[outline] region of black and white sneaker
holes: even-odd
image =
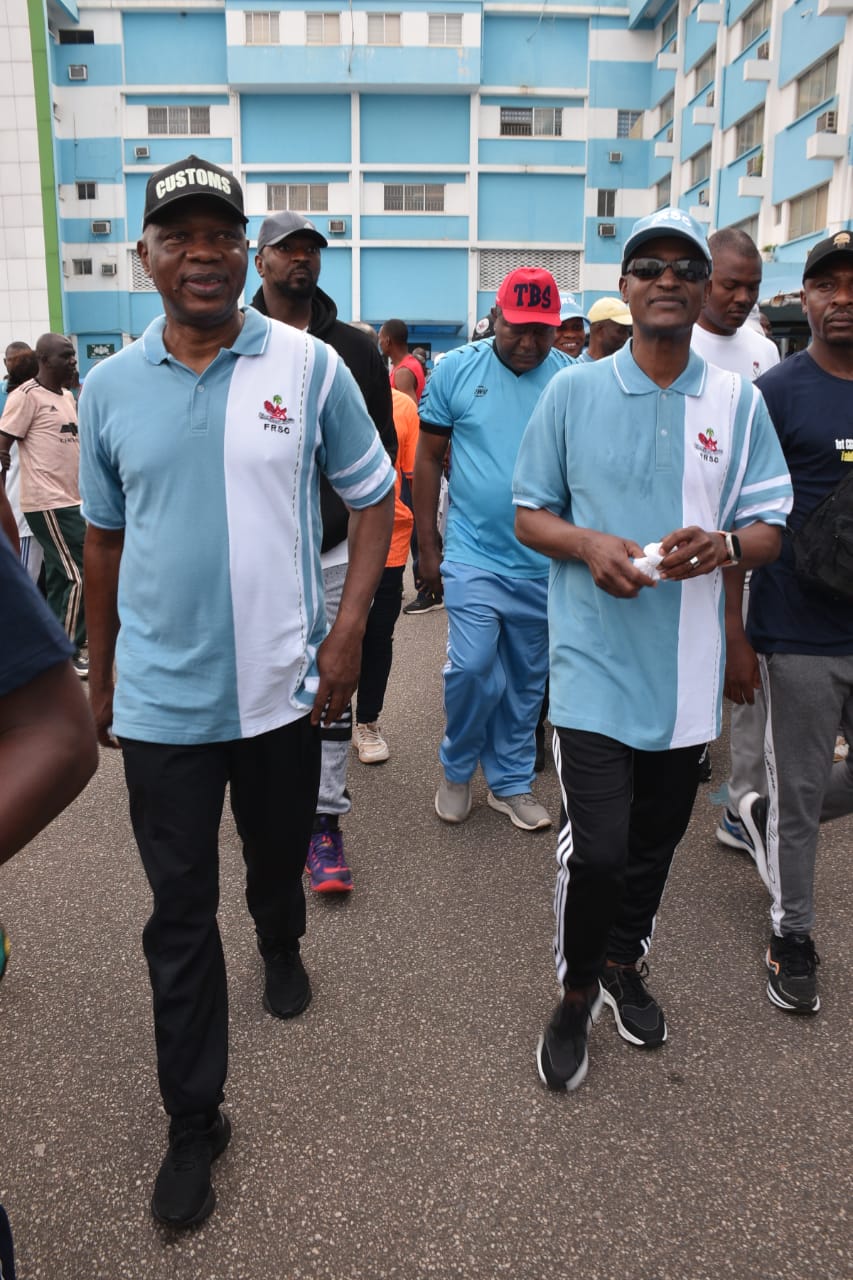
[[[616,965],[605,967],[600,979],[603,999],[613,1011],[619,1035],[627,1041],[642,1048],[654,1048],[664,1043],[667,1037],[667,1029],[663,1012],[646,987],[648,968],[644,961],[640,967]]]
[[[72,660],[72,665],[75,672],[80,679],[84,680],[88,679],[89,671],[89,665],[88,656],[81,650],[76,653]]]
[[[772,1003],[787,1011],[800,1014],[809,1014],[819,1012],[820,1001],[817,991],[816,969],[820,962],[810,935],[801,933],[793,933],[779,937],[775,935],[771,938],[766,957],[768,971],[767,994]]]
[[[540,1078],[550,1089],[572,1091],[582,1083],[588,1068],[587,1044],[590,1030],[599,1015],[602,1004],[601,988],[581,1002],[560,1000],[537,1046],[537,1065]]]

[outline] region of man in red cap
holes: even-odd
[[[554,374],[571,362],[553,348],[561,311],[557,284],[547,271],[527,266],[509,273],[497,293],[493,337],[451,351],[435,370],[420,405],[421,428],[414,474],[415,519],[420,535],[420,574],[428,589],[438,591],[443,583],[449,625],[448,660],[443,677],[447,725],[439,753],[444,772],[435,800],[436,813],[447,823],[462,823],[471,811],[471,778],[480,762],[489,787],[488,804],[526,832],[549,828],[551,817],[531,793],[535,752],[534,731],[547,678],[547,559],[519,544],[514,534],[511,483],[517,452],[526,424],[541,393]],[[442,551],[436,520],[442,464],[449,440],[453,449],[446,541]]]

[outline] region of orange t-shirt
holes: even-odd
[[[402,474],[411,479],[413,470],[419,430],[419,416],[415,405],[410,396],[392,388],[393,415],[398,441],[398,448],[395,466],[395,513],[393,530],[386,567],[404,566],[408,559],[411,536],[414,525],[414,514],[402,501],[400,495]]]

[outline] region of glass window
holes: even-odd
[[[502,107],[500,111],[500,135],[504,137],[558,137],[562,136],[562,108]]]
[[[268,211],[289,210],[300,212],[328,212],[328,183],[307,183],[285,184],[267,184],[267,207]]]
[[[308,45],[340,44],[340,15],[336,13],[307,13],[306,18],[306,41]]]
[[[429,14],[428,21],[428,44],[433,45],[447,45],[458,46],[462,44],[462,14]]]
[[[597,217],[612,218],[615,214],[616,189],[599,189],[597,195]]]
[[[643,120],[643,112],[636,110],[619,110],[617,114],[617,138],[642,138]]]
[[[401,41],[401,15],[397,13],[367,13],[367,38],[369,44],[388,45],[399,45]]]
[[[656,184],[656,200],[658,208],[668,207],[671,200],[671,175],[668,175]]]
[[[189,135],[210,134],[210,108],[206,106],[168,106],[168,107],[148,107],[148,132],[152,134]]]
[[[91,258],[86,258],[80,259],[72,259],[72,271],[75,276],[91,276],[93,273],[93,262]]]
[[[711,147],[709,146],[696,153],[691,159],[691,185],[695,185],[705,180],[710,176],[711,168]]]
[[[713,47],[697,64],[695,68],[694,92],[698,94],[705,87],[713,83],[715,78],[716,58],[716,47]]]
[[[247,45],[260,45],[279,44],[279,12],[258,12],[246,11],[245,16],[245,41]]]
[[[742,20],[742,49],[745,49],[769,29],[771,17],[771,0],[759,0],[745,14]]]
[[[675,36],[677,32],[678,20],[678,10],[677,5],[667,16],[664,20],[661,27],[661,48],[665,48]]]
[[[444,212],[444,193],[445,189],[443,184],[430,184],[415,183],[411,184],[384,184],[384,210],[390,212]]]
[[[79,182],[76,184],[78,200],[94,200],[96,197],[96,184],[93,182]]]
[[[736,127],[735,140],[735,153],[738,157],[762,144],[764,129],[764,107],[762,106],[738,123]]]
[[[822,61],[812,68],[797,80],[797,97],[796,114],[798,118],[834,95],[836,91],[838,63],[838,53],[836,49]]]
[[[788,239],[794,239],[801,236],[824,230],[826,226],[828,183],[790,201]]]
[[[674,113],[674,93],[670,93],[659,103],[659,127],[662,128],[673,121]]]

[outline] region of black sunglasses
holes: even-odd
[[[693,282],[707,279],[711,273],[707,261],[687,258],[672,260],[639,257],[631,260],[626,267],[626,274],[632,274],[642,280],[655,280],[662,276],[667,269],[671,269],[678,279]]]

